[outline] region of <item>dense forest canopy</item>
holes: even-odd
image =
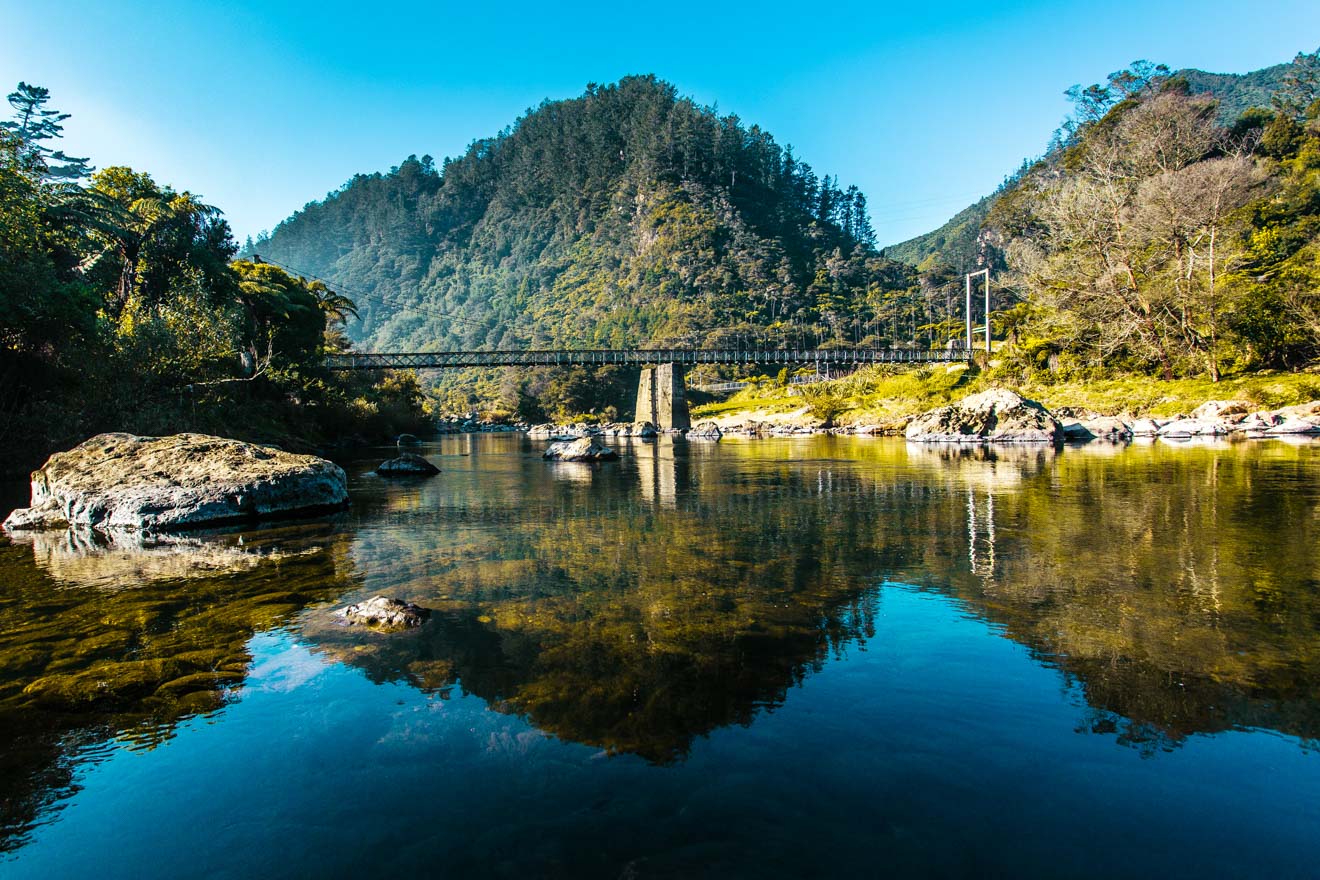
[[[1042,158],[1024,165],[994,194],[963,211],[940,230],[888,249],[885,253],[916,262],[924,291],[956,288],[966,270],[988,265],[1003,287],[994,321],[998,333],[1014,344],[1006,354],[1013,365],[1083,378],[1116,369],[1166,377],[1204,375],[1216,380],[1227,371],[1302,367],[1320,358],[1320,263],[1320,181],[1316,156],[1320,154],[1320,53],[1301,54],[1290,63],[1239,76],[1170,69],[1143,61],[1112,74],[1105,83],[1068,89],[1074,108]]]
[[[190,429],[303,445],[336,436],[381,434],[419,422],[421,401],[415,378],[387,376],[336,377],[324,368],[324,355],[347,345],[341,326],[354,312],[353,303],[320,283],[293,276],[274,266],[233,259],[237,249],[222,214],[194,194],[157,183],[150,174],[119,166],[94,171],[85,160],[54,149],[68,115],[48,108],[48,90],[22,82],[8,97],[14,115],[0,124],[0,450],[13,471],[31,466],[47,453],[107,430],[161,433]]]
[[[362,320],[349,326],[354,339],[376,349],[511,348],[556,346],[707,345],[732,338],[856,342],[870,335],[887,341],[911,336],[914,321],[904,296],[915,281],[906,268],[878,256],[863,193],[816,172],[763,130],[680,97],[674,87],[646,75],[591,87],[580,98],[544,103],[494,138],[476,141],[464,155],[436,167],[431,157],[411,157],[387,174],[359,175],[321,202],[310,204],[251,247],[265,258],[326,279],[358,297]]]

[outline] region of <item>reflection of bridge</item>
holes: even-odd
[[[327,356],[327,365],[334,370],[399,369],[445,369],[512,366],[580,366],[673,364],[677,366],[750,364],[755,365],[851,365],[961,362],[968,358],[969,350],[961,348],[930,350],[886,348],[874,349],[583,349],[500,351],[472,351],[334,354]]]

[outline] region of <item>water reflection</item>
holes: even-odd
[[[345,565],[347,544],[322,525],[275,528],[244,542],[242,535],[151,539],[72,532],[35,535],[0,544],[0,616],[0,744],[5,770],[0,779],[0,851],[20,844],[40,817],[74,791],[73,770],[78,762],[95,757],[102,742],[117,741],[148,748],[169,738],[181,719],[219,710],[240,691],[249,658],[247,643],[253,634],[279,625],[310,602],[324,601],[352,588],[355,582]]]
[[[1314,450],[1267,445],[1217,449],[1117,449],[1104,456],[1036,449],[916,448],[900,444],[818,439],[636,449],[616,468],[591,468],[592,482],[569,486],[528,473],[517,455],[484,472],[480,505],[463,497],[478,486],[452,482],[430,502],[405,534],[364,522],[354,542],[366,592],[395,592],[444,612],[429,631],[387,644],[359,644],[360,634],[314,625],[308,633],[328,653],[368,669],[374,678],[414,681],[434,690],[461,687],[564,738],[668,762],[685,755],[695,737],[730,723],[745,723],[843,646],[865,642],[879,582],[892,577],[953,595],[1079,683],[1098,718],[1078,725],[1145,748],[1235,726],[1264,726],[1309,740],[1317,736],[1316,601]],[[1270,616],[1259,592],[1264,578],[1289,615]]]
[[[837,655],[866,648],[884,606],[883,582],[900,581],[952,596],[1077,686],[1079,733],[1106,736],[1153,754],[1194,734],[1244,727],[1268,728],[1313,743],[1320,734],[1320,457],[1315,446],[1244,444],[1198,448],[1018,449],[916,447],[897,442],[824,437],[721,444],[629,443],[620,463],[566,467],[539,460],[540,443],[510,435],[450,438],[427,452],[443,473],[427,483],[384,481],[370,474],[379,450],[351,463],[355,507],[336,521],[248,533],[138,543],[64,535],[0,546],[1,607],[8,624],[0,634],[0,747],[6,756],[3,818],[11,846],[72,787],[71,768],[91,745],[126,736],[156,742],[192,713],[217,711],[241,692],[252,634],[287,625],[320,657],[360,669],[374,682],[399,681],[442,699],[466,692],[557,737],[664,764],[683,760],[697,739],[722,727],[750,724]],[[388,637],[343,625],[332,609],[378,592],[436,609],[426,627]]]

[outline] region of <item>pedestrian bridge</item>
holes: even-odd
[[[327,355],[327,366],[333,370],[411,369],[447,369],[520,366],[579,366],[672,364],[681,367],[701,365],[841,365],[948,363],[968,361],[969,351],[961,347],[935,350],[895,348],[867,349],[764,349],[742,348],[710,349],[572,349],[418,352],[393,353],[357,352]]]
[[[327,356],[327,366],[333,370],[421,369],[460,369],[464,368],[629,365],[643,367],[639,383],[635,418],[639,421],[648,420],[661,429],[688,429],[690,423],[684,378],[685,369],[699,365],[771,365],[828,367],[851,367],[878,364],[917,364],[963,362],[969,359],[969,349],[958,347],[934,350],[892,348],[876,349],[754,349],[750,348],[702,349],[584,349],[378,353],[354,352]]]

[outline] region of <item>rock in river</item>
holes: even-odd
[[[547,459],[565,461],[601,461],[618,459],[617,452],[603,445],[593,437],[585,437],[579,439],[552,443],[544,452],[543,457]]]
[[[430,614],[429,609],[397,599],[377,595],[363,602],[347,606],[338,613],[350,623],[361,624],[379,629],[392,630],[419,627]]]
[[[399,456],[381,463],[376,469],[376,473],[383,476],[432,476],[440,473],[439,469],[427,459],[414,453],[404,453]]]
[[[71,450],[54,454],[31,478],[31,507],[14,511],[3,524],[11,530],[88,526],[101,530],[179,530],[250,521],[260,518],[326,512],[348,506],[345,472],[331,461],[313,456],[293,454],[271,447],[200,434],[147,437],[113,433],[95,436]]]
[[[718,440],[722,438],[723,433],[718,424],[713,421],[708,420],[698,422],[688,431],[687,436],[692,439],[705,439]]]
[[[1061,442],[1063,438],[1062,425],[1040,404],[1026,399],[1008,389],[991,389],[965,398],[959,402],[924,413],[910,421],[905,433],[908,440],[918,442]]]

